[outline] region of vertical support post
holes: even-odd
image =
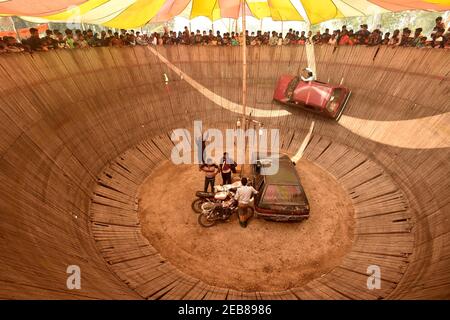
[[[307,58],[307,66],[311,68],[312,69],[314,74],[317,76],[315,60],[314,45],[315,44],[306,44],[305,47]],[[307,32],[308,31],[310,31],[311,27],[311,22],[301,1],[294,1],[296,2],[292,2],[292,3],[299,13],[304,19],[306,23]]]
[[[19,41],[23,40],[20,37],[20,35],[17,30],[15,26],[15,24],[14,20],[12,16],[8,17],[10,18],[11,24],[13,29],[17,36],[17,40]]]
[[[241,0],[242,10],[242,30],[243,36],[242,53],[243,67],[242,98],[243,112],[242,123],[245,129],[246,129],[246,103],[247,81],[247,57],[246,34],[246,23],[245,0]]]

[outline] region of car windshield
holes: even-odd
[[[298,77],[294,77],[289,83],[286,89],[285,96],[290,99],[300,80],[300,78]]]
[[[304,204],[304,198],[303,191],[301,187],[297,185],[268,185],[265,191],[264,196],[262,202],[268,204],[287,204],[291,205],[300,204]]]

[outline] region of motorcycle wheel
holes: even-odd
[[[198,221],[201,226],[206,227],[212,227],[217,222],[214,220],[208,220],[207,216],[208,215],[203,213],[198,216]]]
[[[202,213],[202,205],[204,202],[205,201],[201,198],[198,198],[192,202],[191,207],[194,212],[199,214]]]

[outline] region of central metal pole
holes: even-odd
[[[8,17],[10,18],[10,21],[13,29],[17,36],[17,40],[20,41],[21,39],[20,35],[17,30],[15,24],[14,20],[12,16]]]
[[[242,49],[243,71],[243,78],[242,101],[243,111],[242,122],[242,127],[246,130],[246,103],[247,81],[247,57],[246,34],[246,23],[245,4],[245,0],[241,0],[242,12],[242,29],[243,35],[242,40],[243,38]]]

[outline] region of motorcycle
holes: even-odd
[[[193,211],[199,214],[202,213],[202,205],[205,203],[216,203],[221,202],[221,196],[222,198],[221,192],[225,192],[236,189],[241,185],[240,181],[239,181],[229,185],[218,186],[214,186],[214,192],[207,192],[197,191],[196,194],[197,199],[192,202],[191,207]]]
[[[214,198],[215,194],[216,193],[208,192],[197,191],[196,194],[197,199],[194,200],[191,205],[192,210],[197,213],[202,213],[202,205],[205,203],[212,203],[216,202],[216,199]]]
[[[206,202],[201,205],[202,213],[199,215],[198,220],[199,224],[204,227],[211,227],[220,221],[225,221],[229,219],[233,213],[237,211],[238,207],[238,202],[234,198],[234,193],[230,191],[222,191],[217,193],[216,194],[216,200],[220,200],[215,202]]]

